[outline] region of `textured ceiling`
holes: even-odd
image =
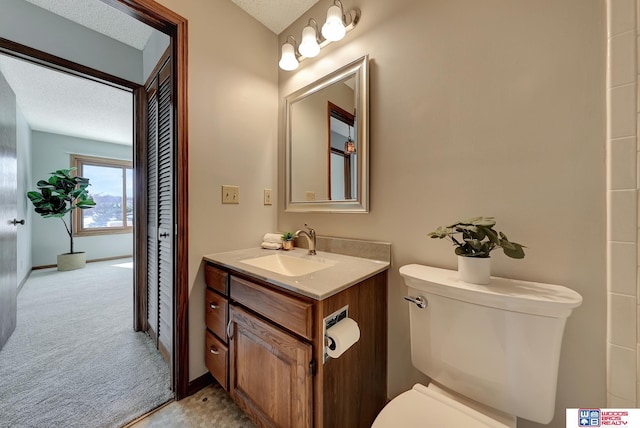
[[[132,144],[133,132],[133,105],[131,93],[5,56],[0,55],[0,71],[5,77],[16,94],[18,104],[27,121],[33,130],[41,131],[121,144]],[[140,50],[144,48],[154,29],[97,0],[23,0]],[[276,34],[280,33],[319,0],[231,0]]]
[[[133,135],[133,103],[131,94],[108,86],[36,65],[10,57],[0,55],[0,71],[6,78],[16,95],[17,102],[32,130],[54,133],[107,142],[132,145]],[[139,50],[143,50],[154,29],[111,7],[97,0],[24,0],[30,3],[69,20],[110,37]]]
[[[131,93],[85,79],[79,78],[7,56],[0,55],[0,70],[15,93],[18,106],[33,130],[41,131],[121,144],[132,145],[133,131],[133,102]]]
[[[320,0],[230,0],[249,14],[262,23],[274,33],[279,34]]]
[[[24,0],[30,3],[112,38],[140,50],[144,48],[154,29],[146,25],[108,5],[97,0]]]

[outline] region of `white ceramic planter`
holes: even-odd
[[[69,253],[61,254],[57,256],[57,271],[66,271],[84,268],[86,265],[86,252],[78,252],[76,253]]]
[[[490,283],[490,263],[491,259],[489,258],[468,257],[458,256],[458,269],[459,279],[464,282],[482,285],[486,285]]]

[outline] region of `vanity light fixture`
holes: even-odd
[[[317,23],[315,19],[311,18],[308,23],[305,27],[302,32],[302,40],[299,47],[299,53],[303,56],[309,58],[317,56],[320,52],[320,42],[318,35],[318,30]]]
[[[339,41],[346,35],[346,26],[343,21],[344,17],[343,7],[340,0],[335,0],[333,5],[328,9],[326,21],[322,28],[322,34],[324,38],[330,41]]]
[[[291,71],[297,69],[299,64],[298,60],[296,56],[295,48],[296,42],[294,36],[288,36],[285,42],[282,47],[282,54],[281,58],[279,62],[279,67],[286,71]],[[289,38],[293,39],[293,44],[289,43]]]
[[[311,18],[303,29],[301,42],[298,48],[296,40],[292,35],[288,35],[282,47],[282,55],[279,64],[280,68],[286,71],[291,71],[297,68],[300,60],[317,56],[321,48],[332,42],[341,40],[345,35],[349,31],[355,27],[359,21],[361,13],[359,9],[352,9],[345,13],[343,6],[340,0],[334,0],[327,12],[327,19],[320,33],[318,30],[318,25],[315,19]],[[293,40],[292,44],[289,40]]]

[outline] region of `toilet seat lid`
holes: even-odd
[[[446,428],[471,427],[506,428],[506,425],[439,392],[417,383],[412,389],[401,394],[386,405],[373,423],[372,428],[392,428],[396,427],[411,428],[419,428],[430,426]]]

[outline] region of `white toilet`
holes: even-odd
[[[581,304],[583,298],[574,291],[562,286],[527,282],[492,277],[490,285],[477,285],[458,281],[458,272],[413,264],[399,268],[412,298],[420,297],[428,304],[424,309],[410,302],[410,320],[412,364],[432,379],[428,387],[418,384],[389,402],[374,421],[372,428],[452,427],[515,427],[517,416],[547,425],[554,417],[557,376],[562,339],[566,320],[574,308]]]

